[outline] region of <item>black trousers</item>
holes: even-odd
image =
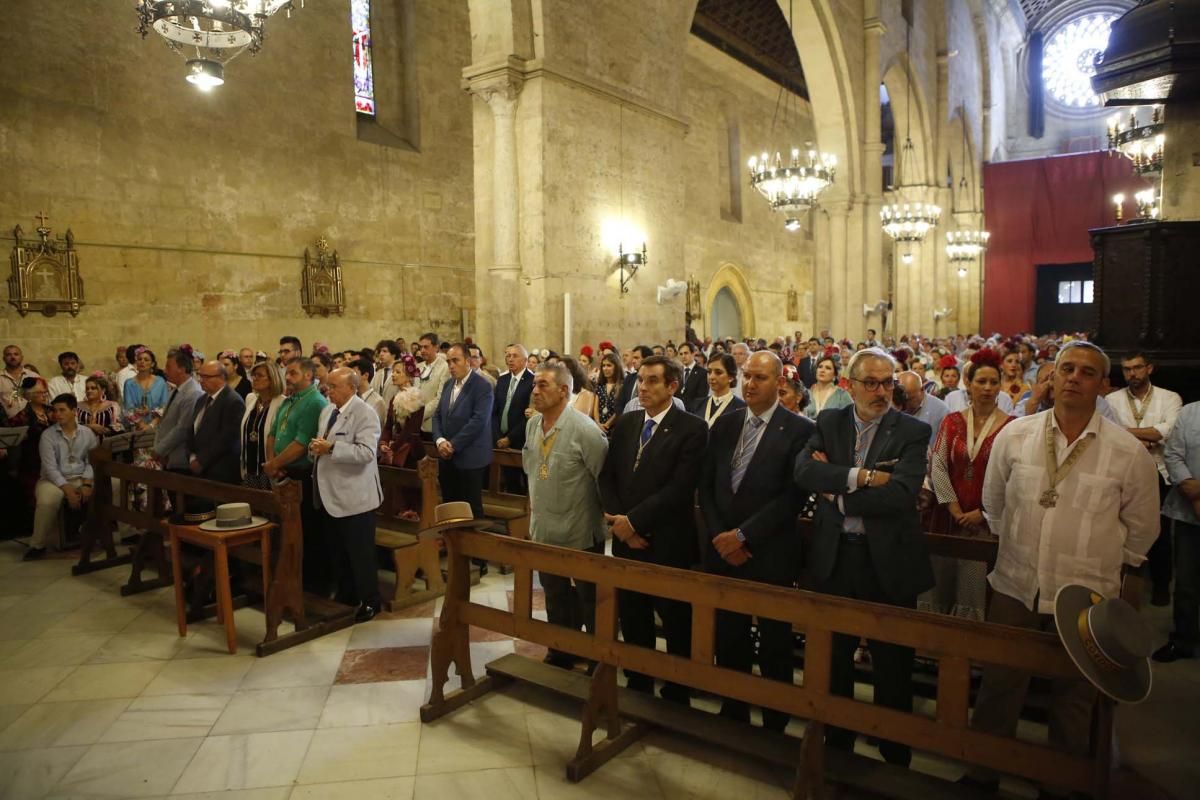
[[[910,608],[916,608],[916,598],[907,598],[899,602],[883,593],[876,576],[867,545],[863,543],[854,544],[842,540],[833,572],[819,590],[828,594]],[[874,701],[876,705],[912,713],[914,648],[868,639],[873,669]],[[834,632],[832,640],[831,677],[831,694],[853,698],[855,672],[853,656],[861,637]],[[880,753],[887,762],[907,767],[911,760],[911,751],[908,745],[882,740],[879,744]],[[843,750],[852,750],[857,734],[853,731],[831,726],[826,729],[826,745]]]
[[[750,615],[718,610],[716,617],[716,662],[720,666],[750,674],[754,659],[751,626],[752,621]],[[760,648],[758,660],[762,677],[788,683],[794,682],[794,660],[792,626],[789,622],[758,618]],[[787,713],[768,708],[762,708],[763,728],[781,732],[785,729],[790,718]],[[721,708],[721,715],[749,722],[749,706],[741,701],[726,699]]]
[[[375,546],[376,517],[373,511],[338,518],[321,509],[320,514],[324,534],[334,566],[338,597],[352,604],[367,604],[379,609],[380,603]]]
[[[1170,638],[1185,647],[1195,649],[1200,643],[1200,526],[1174,520],[1175,546],[1175,582],[1173,602],[1174,629]],[[1171,535],[1171,528],[1165,528],[1159,538]]]
[[[1159,593],[1165,593],[1169,591],[1172,575],[1172,552],[1171,519],[1164,516],[1160,518],[1160,534],[1151,547],[1147,554],[1152,589]],[[1170,487],[1159,473],[1160,509],[1169,491]]]
[[[550,623],[578,631],[582,628],[590,633],[595,631],[595,584],[579,580],[573,584],[570,578],[547,573],[539,572],[539,580],[544,591],[547,618]],[[600,554],[604,553],[604,543],[600,542],[588,548],[584,551]],[[560,658],[572,658],[569,654],[551,649],[550,656]]]
[[[470,504],[474,517],[478,519],[483,517],[482,493],[488,470],[486,466],[473,469],[463,469],[455,466],[451,460],[439,460],[439,481],[443,502],[465,501]]]
[[[655,650],[656,640],[655,621],[654,617],[656,610],[663,623],[668,653],[686,658],[690,658],[691,646],[691,604],[623,590],[618,593],[618,613],[623,640],[627,643]],[[653,692],[654,677],[626,669],[625,674],[629,688],[639,691]],[[664,698],[686,701],[690,696],[690,689],[683,685],[667,682],[662,689]]]
[[[313,485],[311,466],[286,468],[286,473],[289,478],[300,482],[302,487],[301,520],[303,540],[302,575],[303,587],[305,591],[327,598],[331,595],[334,587],[332,561],[322,518],[323,514],[316,507]]]

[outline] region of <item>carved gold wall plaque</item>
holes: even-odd
[[[13,229],[15,244],[11,256],[11,274],[8,280],[10,302],[23,317],[31,311],[39,311],[47,316],[53,316],[60,311],[67,311],[75,317],[84,303],[83,282],[79,275],[78,260],[72,231],[68,229],[63,239],[50,239],[51,230],[46,224],[48,218],[44,212],[37,216],[41,223],[37,228],[39,242],[25,242],[20,224]]]
[[[342,315],[345,305],[342,272],[337,252],[329,250],[327,240],[322,236],[316,240],[316,257],[311,256],[309,249],[305,248],[301,293],[301,302],[305,312],[311,316],[328,316],[332,313]]]

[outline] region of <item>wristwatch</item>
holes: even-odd
[[[735,535],[738,541],[745,544],[746,539],[745,535],[740,528],[735,529]]]

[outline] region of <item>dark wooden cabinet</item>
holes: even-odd
[[[1123,386],[1118,362],[1122,356],[1142,350],[1157,364],[1154,383],[1182,393],[1185,401],[1200,400],[1200,221],[1154,221],[1091,230],[1095,287],[1092,338],[1113,357],[1113,386]]]

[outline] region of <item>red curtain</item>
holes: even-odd
[[[1128,159],[1106,151],[1036,159],[985,164],[983,175],[986,228],[992,233],[986,259],[981,332],[1011,334],[1033,331],[1037,265],[1090,262],[1093,256],[1088,229],[1114,225],[1113,194],[1125,193],[1124,219],[1136,216],[1133,194],[1152,185],[1135,174]]]

